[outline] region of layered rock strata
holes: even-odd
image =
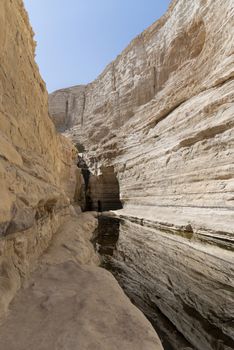
[[[184,222],[190,223],[195,231],[200,231],[220,239],[233,240],[233,194],[234,186],[233,179],[234,133],[232,117],[233,109],[233,1],[229,0],[221,1],[217,0],[197,1],[174,0],[165,15],[135,39],[130,44],[105,70],[95,81],[90,84],[57,91],[50,95],[50,112],[52,119],[60,123],[64,117],[63,127],[68,128],[66,134],[76,143],[82,144],[86,152],[87,163],[94,172],[104,166],[113,165],[119,181],[121,199],[126,209],[143,212],[151,212],[154,219],[170,223],[173,215],[173,224]]]
[[[119,182],[120,196],[124,209],[118,214],[153,228],[158,238],[158,230],[163,231],[168,240],[162,247],[166,256],[167,244],[174,242],[173,257],[168,256],[172,265],[177,264],[178,270],[183,271],[183,259],[193,266],[193,261],[198,261],[192,278],[196,279],[201,271],[204,287],[198,284],[194,293],[192,284],[186,289],[185,308],[204,317],[205,322],[195,321],[200,336],[200,344],[197,340],[199,336],[192,335],[181,322],[190,322],[183,315],[179,304],[175,304],[173,316],[168,310],[171,300],[171,293],[162,293],[165,287],[163,277],[155,265],[151,276],[159,274],[163,284],[158,286],[159,296],[165,298],[163,308],[160,299],[152,297],[165,315],[170,314],[179,331],[199,350],[212,348],[212,342],[207,341],[205,323],[209,322],[232,341],[233,301],[234,289],[232,276],[233,270],[233,260],[230,252],[233,248],[234,232],[234,126],[233,122],[234,100],[234,60],[233,56],[234,14],[233,0],[174,0],[164,16],[141,34],[112,62],[96,80],[86,86],[77,86],[55,92],[50,96],[50,113],[52,118],[72,141],[82,147],[85,160],[93,174],[99,175],[103,168],[113,166]],[[176,243],[170,235],[185,234],[183,244]],[[190,236],[200,244],[191,247]],[[216,302],[220,289],[222,296],[218,308]],[[191,261],[186,260],[187,250],[191,255]],[[174,248],[184,252],[175,253]],[[205,293],[204,298],[196,296]],[[173,287],[175,294],[179,290]],[[222,319],[226,322],[224,327]]]

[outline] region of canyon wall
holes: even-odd
[[[77,86],[57,91],[50,95],[49,100],[51,117],[59,129],[78,146],[83,148],[83,157],[94,175],[102,174],[102,169],[112,166],[119,181],[120,197],[124,208],[117,213],[127,220],[135,221],[152,229],[151,236],[161,244],[155,249],[152,243],[149,249],[157,262],[145,263],[144,252],[136,248],[137,262],[141,276],[155,278],[155,289],[151,291],[151,299],[196,349],[231,349],[234,341],[232,324],[234,307],[233,262],[234,215],[234,83],[233,79],[234,73],[234,4],[232,0],[173,0],[165,15],[136,38],[104,71],[95,81],[85,86]],[[173,272],[176,280],[166,279],[167,269]],[[167,245],[173,242],[172,246],[167,257]],[[166,238],[160,237],[156,230],[160,230]],[[167,266],[164,272],[165,258]],[[185,272],[184,264],[189,268]],[[122,240],[127,235],[123,232]]]
[[[40,76],[39,71],[34,59],[35,44],[33,38],[33,33],[21,0],[1,0],[0,5],[0,63],[0,203],[0,317],[6,310],[8,305],[16,291],[20,287],[22,278],[28,275],[38,257],[47,248],[53,234],[63,220],[64,215],[70,212],[70,202],[73,198],[75,189],[75,181],[74,167],[75,151],[69,140],[57,134],[55,128],[48,115],[48,96],[45,85]]]
[[[82,144],[86,150],[85,157],[93,172],[103,166],[113,165],[119,180],[122,203],[134,216],[140,211],[142,216],[152,217],[169,224],[191,224],[194,230],[219,239],[231,240],[233,236],[233,207],[234,175],[233,160],[234,156],[233,91],[233,1],[207,0],[174,0],[165,15],[135,39],[130,44],[105,70],[94,82],[85,86],[78,86],[56,91],[49,96],[50,114],[60,128],[66,129],[66,134],[76,143]]]
[[[112,275],[97,265],[100,261],[90,240],[97,225],[96,213],[80,213],[80,209],[72,205],[74,200],[81,199],[84,182],[81,171],[77,167],[77,150],[67,138],[58,134],[48,114],[48,95],[34,59],[35,44],[33,40],[33,33],[21,0],[0,0],[0,200],[0,348],[9,350],[30,349],[40,350],[55,349],[129,349],[163,350],[160,341],[152,326],[138,309],[132,305]],[[14,299],[8,312],[8,305]]]

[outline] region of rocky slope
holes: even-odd
[[[184,309],[185,315],[178,313],[179,304],[168,312],[166,305],[171,303],[170,285],[158,286],[158,298],[164,297],[164,306],[155,298],[156,304],[164,314],[169,315],[177,327],[197,349],[209,349],[206,336],[200,338],[201,344],[197,346],[197,339],[191,330],[188,320],[192,313],[202,313],[202,322],[193,321],[198,328],[198,334],[206,334],[206,325],[210,323],[230,339],[225,346],[218,338],[214,346],[226,348],[234,338],[232,328],[234,304],[233,265],[234,215],[234,125],[233,121],[234,103],[234,41],[234,4],[232,0],[174,0],[164,16],[136,38],[105,70],[95,81],[85,86],[78,86],[53,92],[49,98],[51,116],[59,130],[63,130],[68,137],[86,150],[84,157],[94,175],[100,174],[105,167],[113,166],[119,182],[120,197],[124,207],[119,213],[122,217],[136,221],[155,230],[163,230],[170,244],[173,235],[174,247],[184,251],[174,258],[168,257],[171,265],[178,264],[178,270],[183,269],[184,259],[195,271],[193,278],[188,271],[183,285],[187,286]],[[200,277],[196,293],[192,282],[188,286],[186,280]],[[154,266],[153,273],[160,275],[163,281],[163,271]],[[190,236],[199,243],[191,249]],[[221,288],[222,294],[211,293]],[[209,306],[204,307],[210,294]],[[187,250],[191,255],[187,262]],[[226,325],[222,323],[224,312]],[[170,290],[163,294],[164,287]],[[181,232],[184,237],[181,245]],[[199,283],[206,284],[199,288]],[[164,252],[167,245],[163,243]],[[145,266],[145,274],[149,272]]]

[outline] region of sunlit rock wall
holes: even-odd
[[[75,174],[73,174],[74,151],[70,141],[61,136],[56,134],[55,128],[48,115],[48,97],[45,85],[40,76],[34,57],[35,44],[33,40],[33,33],[21,0],[0,0],[0,7],[0,146],[0,317],[6,308],[21,283],[21,279],[26,276],[40,254],[46,249],[51,238],[63,219],[63,215],[69,211],[70,199],[72,200],[75,190]]]
[[[225,239],[233,239],[234,160],[233,86],[233,32],[233,1],[207,0],[177,0],[172,2],[166,14],[136,38],[130,44],[105,70],[95,81],[85,87],[79,86],[55,92],[50,97],[50,111],[52,118],[57,120],[61,128],[61,120],[65,118],[64,128],[68,136],[75,142],[82,143],[87,151],[86,158],[91,168],[96,169],[104,165],[114,165],[120,184],[121,197],[126,209],[134,215],[146,216],[172,225],[191,224],[194,230]],[[63,111],[67,112],[68,119]]]

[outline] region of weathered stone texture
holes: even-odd
[[[27,15],[20,0],[1,0],[0,5],[0,160],[0,291],[0,317],[14,295],[21,282],[21,278],[27,275],[37,258],[47,247],[53,234],[62,222],[64,214],[69,213],[70,198],[74,197],[75,179],[72,180],[74,156],[75,152],[69,140],[57,134],[55,128],[48,115],[48,96],[45,85],[40,76],[34,57],[35,44],[33,40],[33,33],[28,21]]]
[[[27,349],[42,350],[54,349],[61,350],[116,350],[120,349],[133,350],[163,350],[160,341],[152,326],[144,316],[130,301],[123,292],[117,282],[111,274],[105,270],[96,266],[99,260],[90,241],[97,223],[93,213],[83,213],[79,216],[75,215],[69,217],[60,228],[54,238],[50,247],[39,262],[37,271],[35,271],[12,303],[9,314],[4,323],[0,325],[0,348],[10,350],[23,350]]]
[[[53,119],[60,113],[66,119],[63,113],[64,105],[68,101],[68,114],[73,116],[62,126],[66,127],[73,119],[73,127],[70,123],[66,133],[74,142],[82,143],[87,151],[87,161],[93,170],[105,166],[114,165],[120,184],[121,197],[126,209],[150,213],[158,221],[163,215],[163,220],[171,222],[171,217],[177,215],[178,221],[190,223],[196,231],[212,231],[215,236],[232,239],[234,218],[233,213],[234,170],[233,166],[234,152],[233,95],[233,31],[233,1],[229,0],[223,1],[175,0],[165,15],[135,39],[130,44],[105,70],[95,81],[85,87],[79,86],[55,92],[50,97],[50,109]],[[61,95],[67,96],[63,103],[56,104]],[[79,101],[78,105],[70,103],[71,99]]]
[[[50,114],[55,125],[58,130],[63,131],[77,123],[77,114],[80,118],[79,123],[82,123],[82,119],[84,111],[85,105],[85,86],[76,86],[71,88],[60,90],[58,92],[50,94]]]

